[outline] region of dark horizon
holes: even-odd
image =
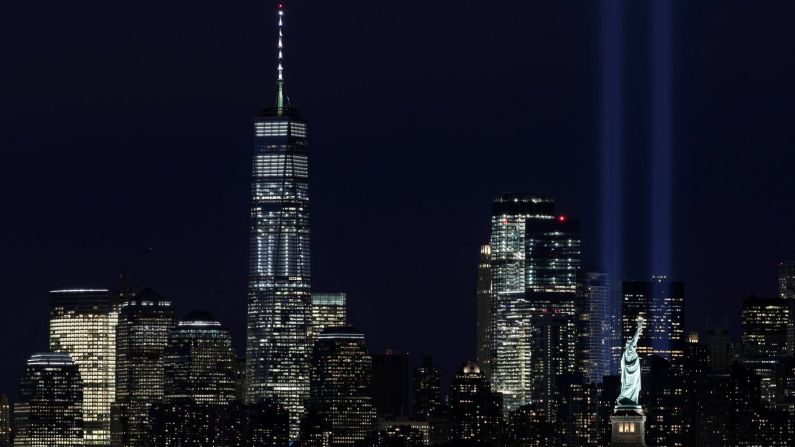
[[[346,292],[350,322],[364,332],[372,351],[391,349],[435,357],[445,378],[475,354],[475,291],[479,245],[488,241],[491,199],[501,192],[540,192],[555,198],[559,212],[582,220],[585,265],[600,261],[600,11],[599,2],[545,3],[442,1],[432,3],[350,1],[341,3],[295,0],[288,3],[286,91],[309,122],[313,292]],[[0,79],[5,91],[0,138],[8,167],[0,182],[6,198],[2,232],[4,282],[0,288],[0,335],[6,340],[0,390],[14,399],[26,358],[47,348],[48,290],[70,286],[119,288],[119,274],[130,274],[132,286],[149,286],[173,300],[179,317],[198,309],[208,310],[231,329],[239,355],[244,352],[252,119],[275,100],[273,5],[269,2],[222,5],[201,1],[169,4],[12,4],[0,20],[4,66]],[[670,277],[685,282],[687,330],[702,330],[709,315],[717,325],[727,316],[735,339],[739,337],[740,301],[751,294],[776,296],[776,262],[795,258],[795,205],[790,197],[794,135],[791,124],[795,3],[752,4],[676,1],[672,9],[672,86],[673,210]],[[628,278],[645,279],[654,274],[650,214],[650,10],[645,3],[624,2],[624,163],[623,268]]]

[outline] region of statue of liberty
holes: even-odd
[[[641,388],[641,378],[640,361],[636,350],[639,337],[643,328],[643,319],[639,316],[637,322],[638,324],[637,329],[633,337],[627,341],[626,347],[621,359],[621,390],[616,402],[618,407],[639,407],[639,395]]]

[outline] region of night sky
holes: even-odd
[[[446,376],[475,353],[475,282],[478,245],[488,241],[491,197],[505,191],[546,193],[557,198],[560,212],[583,221],[585,262],[600,261],[600,6],[598,1],[491,1],[287,0],[286,73],[288,95],[309,120],[313,290],[348,292],[350,321],[364,331],[373,351],[387,348],[435,357]],[[0,17],[0,123],[2,218],[0,222],[0,390],[14,397],[26,357],[47,348],[48,289],[67,287],[119,287],[119,273],[130,273],[132,286],[151,286],[175,302],[179,316],[196,309],[209,310],[231,329],[241,354],[245,329],[249,184],[253,118],[261,106],[275,101],[274,3],[270,1],[46,1],[4,3]],[[740,300],[750,294],[774,295],[777,260],[795,258],[795,204],[793,200],[795,65],[795,1],[682,1],[672,5],[672,56],[672,277],[686,281],[687,328],[702,329],[708,315],[718,322],[728,315],[737,336]],[[647,2],[627,1],[624,10],[624,269],[628,277],[645,278],[651,275],[650,232],[650,9]]]

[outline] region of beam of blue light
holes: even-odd
[[[622,93],[623,71],[623,0],[602,0],[601,9],[600,53],[601,81],[601,120],[600,124],[601,178],[601,247],[602,267],[613,279],[612,283],[619,285],[623,274],[623,246],[622,241],[623,201],[623,170],[622,166],[623,138],[623,97]]]
[[[651,172],[651,238],[652,242],[651,263],[655,275],[670,275],[672,266],[671,254],[672,238],[672,140],[671,49],[672,8],[670,0],[653,0],[651,8],[651,160],[650,166]]]

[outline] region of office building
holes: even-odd
[[[587,272],[582,274],[581,295],[578,299],[578,305],[584,310],[579,312],[579,319],[581,323],[578,327],[578,342],[582,347],[582,363],[580,369],[588,383],[601,382],[603,377],[611,374],[611,354],[612,348],[616,343],[617,334],[614,328],[614,320],[611,314],[611,285],[608,274],[600,272]]]
[[[189,314],[170,332],[164,354],[164,395],[167,400],[185,398],[197,403],[218,404],[226,404],[235,399],[235,354],[229,330],[223,327],[210,313],[197,311]]]
[[[290,414],[292,439],[297,439],[300,420],[304,412],[304,402],[309,394],[309,352],[308,332],[311,324],[310,263],[307,127],[297,110],[290,104],[285,91],[283,26],[285,18],[283,5],[279,3],[277,13],[278,27],[277,96],[275,106],[266,108],[254,121],[254,150],[251,195],[249,259],[246,398],[249,404],[270,396],[286,407]]]
[[[165,351],[170,333],[175,324],[174,310],[170,302],[151,289],[145,289],[122,305],[118,320],[116,343],[116,398],[112,408],[111,441],[114,446],[134,447],[145,446],[150,407],[164,397],[164,383]]]
[[[344,326],[347,321],[347,314],[346,297],[345,293],[312,293],[311,298],[311,323],[309,333],[309,343],[311,347],[319,334],[326,328]]]
[[[409,398],[410,383],[409,354],[388,350],[382,354],[372,354],[372,374],[373,380],[372,393],[377,416],[388,419],[392,419],[409,416],[410,412]]]
[[[415,368],[413,379],[414,390],[413,409],[414,419],[422,421],[427,421],[440,413],[443,404],[442,400],[440,374],[439,369],[433,366],[431,357],[423,357],[421,365]]]
[[[532,328],[532,376],[533,382],[531,395],[534,406],[544,414],[550,422],[555,422],[557,414],[557,406],[560,402],[558,387],[559,378],[565,375],[572,375],[578,372],[576,357],[577,338],[576,333],[576,306],[574,293],[534,293],[531,322]]]
[[[476,298],[477,330],[476,339],[477,347],[477,359],[483,373],[488,378],[490,378],[491,336],[490,338],[491,322],[491,266],[490,262],[491,254],[491,246],[487,244],[481,246],[479,255]]]
[[[650,281],[625,280],[622,284],[622,340],[628,340],[633,336],[636,329],[638,316],[645,320],[644,328],[638,343],[638,354],[644,356],[655,354],[671,362],[674,369],[680,368],[684,352],[684,283],[670,280],[663,276],[656,276]]]
[[[450,384],[450,393],[449,397],[451,422],[450,429],[450,441],[466,441],[484,443],[496,446],[501,444],[504,429],[502,421],[502,395],[492,391],[490,383],[481,372],[478,364],[474,362],[466,362],[459,369]]]
[[[112,316],[110,293],[105,289],[63,289],[50,291],[50,305],[49,338],[50,351],[66,353],[79,368],[83,386],[83,429],[85,445],[108,445],[110,441],[110,409],[115,396],[115,320]]]
[[[83,433],[83,386],[79,368],[66,353],[38,353],[30,356],[20,382],[19,399],[14,408],[15,427],[14,445],[20,447],[44,447],[59,446],[80,447],[84,446]]]
[[[531,348],[532,382],[531,397],[533,402],[552,423],[556,420],[557,411],[556,407],[560,400],[557,387],[560,376],[578,373],[577,353],[584,351],[584,339],[578,338],[578,328],[583,322],[578,319],[578,314],[584,313],[583,298],[578,292],[578,279],[580,275],[581,241],[578,221],[559,216],[555,219],[527,219],[525,229],[526,251],[525,255],[526,297],[530,317],[531,331]]]
[[[377,429],[376,416],[372,395],[372,360],[363,334],[352,326],[326,328],[318,337],[313,349],[311,384],[311,394],[308,402],[307,415],[302,425],[302,442],[308,446],[351,446],[363,440]]]
[[[491,233],[491,332],[491,381],[495,391],[502,394],[506,409],[511,410],[530,402],[532,385],[531,346],[531,308],[526,297],[528,274],[526,260],[526,229],[528,221],[545,220],[555,220],[553,199],[517,194],[503,194],[495,199],[492,206]]]
[[[741,317],[743,350],[746,356],[755,356],[767,358],[785,357],[787,344],[787,330],[790,310],[789,301],[779,298],[767,298],[749,297],[743,301]]]

